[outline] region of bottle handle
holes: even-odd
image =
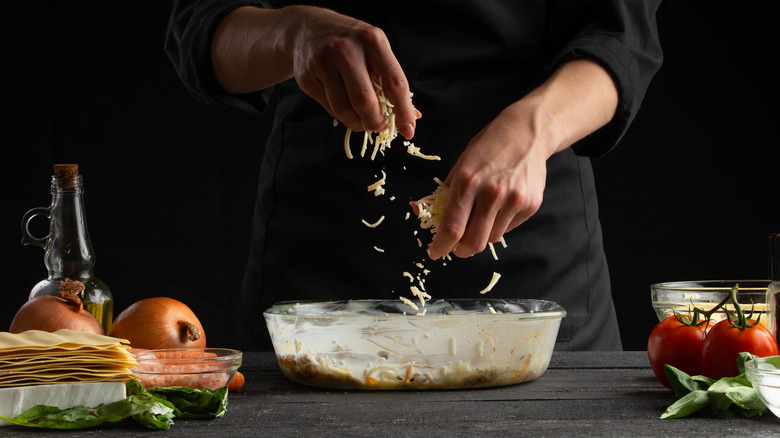
[[[38,246],[44,249],[50,234],[47,234],[45,237],[39,238],[31,234],[29,228],[29,224],[32,219],[37,216],[44,216],[49,220],[51,217],[51,211],[50,207],[35,207],[24,214],[22,221],[22,244]]]

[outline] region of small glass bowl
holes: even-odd
[[[737,299],[743,310],[747,312],[753,311],[753,319],[760,318],[760,323],[766,325],[767,318],[766,311],[766,295],[770,280],[707,280],[703,281],[683,281],[658,283],[650,286],[652,304],[659,321],[674,314],[675,310],[685,315],[694,306],[705,310],[709,310],[726,298],[734,285],[738,285]],[[726,318],[726,312],[722,309],[712,315],[712,321],[716,322]],[[734,312],[734,306],[729,303],[724,308]]]
[[[187,387],[193,389],[207,389],[215,390],[229,384],[242,362],[242,353],[236,350],[219,348],[182,348],[178,349],[160,349],[156,350],[138,349],[129,349],[139,364],[132,369],[139,377],[139,381],[145,388],[158,387]]]
[[[776,416],[780,417],[780,356],[768,356],[770,357],[759,358],[748,361],[745,365],[746,376],[764,403]]]

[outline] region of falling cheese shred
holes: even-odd
[[[344,141],[344,147],[346,155],[348,159],[353,159],[353,156],[350,149],[350,141],[352,130],[349,128],[347,128]]]
[[[494,260],[498,260],[498,258],[493,243],[488,243],[489,248],[494,259]]]
[[[420,300],[421,306],[425,307],[426,300],[430,300],[431,299],[431,295],[421,290],[416,286],[410,286],[410,291],[411,289],[412,294]]]
[[[362,223],[366,226],[370,228],[375,228],[382,223],[385,218],[385,216],[383,215],[374,223],[370,223],[365,220],[366,219],[361,219]]]
[[[426,160],[437,161],[441,160],[440,156],[432,155],[427,155],[422,153],[420,148],[415,146],[414,144],[406,140],[403,144],[407,147],[407,153],[409,154]]]
[[[492,290],[492,289],[501,277],[501,274],[497,273],[498,272],[493,272],[492,277],[489,283],[483,290],[478,293],[483,294],[484,294]]]
[[[367,191],[373,191],[375,196],[381,195],[385,193],[384,185],[386,184],[386,173],[383,171],[381,171],[382,175],[382,178],[367,187]]]
[[[419,309],[419,307],[413,302],[407,298],[400,296],[400,300],[411,307],[413,310],[418,311]]]

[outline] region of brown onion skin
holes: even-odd
[[[38,296],[26,302],[17,312],[9,329],[9,333],[19,333],[29,330],[38,330],[53,332],[61,329],[80,330],[86,330],[101,335],[105,334],[103,327],[95,317],[84,309],[82,303],[54,296]]]
[[[206,337],[201,323],[189,307],[177,300],[165,297],[155,297],[141,300],[133,304],[120,313],[114,321],[109,336],[128,340],[132,348],[147,349],[195,348],[206,348]],[[195,331],[199,332],[199,337],[193,340],[187,338],[184,324],[189,325]]]

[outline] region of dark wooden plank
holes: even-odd
[[[271,353],[247,353],[242,371],[248,379],[245,388],[230,395],[227,415],[217,420],[199,421],[178,420],[172,429],[162,435],[170,437],[251,436],[298,437],[303,436],[391,436],[395,437],[496,436],[678,436],[707,433],[727,437],[744,437],[747,430],[752,437],[768,436],[780,433],[780,421],[770,413],[759,418],[720,420],[704,417],[660,421],[659,416],[675,399],[674,395],[656,381],[646,362],[646,352],[605,353],[561,352],[555,354],[548,371],[535,381],[507,387],[471,390],[407,391],[343,391],[312,388],[293,383],[282,375]],[[79,436],[148,436],[148,430],[131,423],[79,432]],[[63,436],[62,432],[0,427],[0,437],[33,434],[37,437]]]

